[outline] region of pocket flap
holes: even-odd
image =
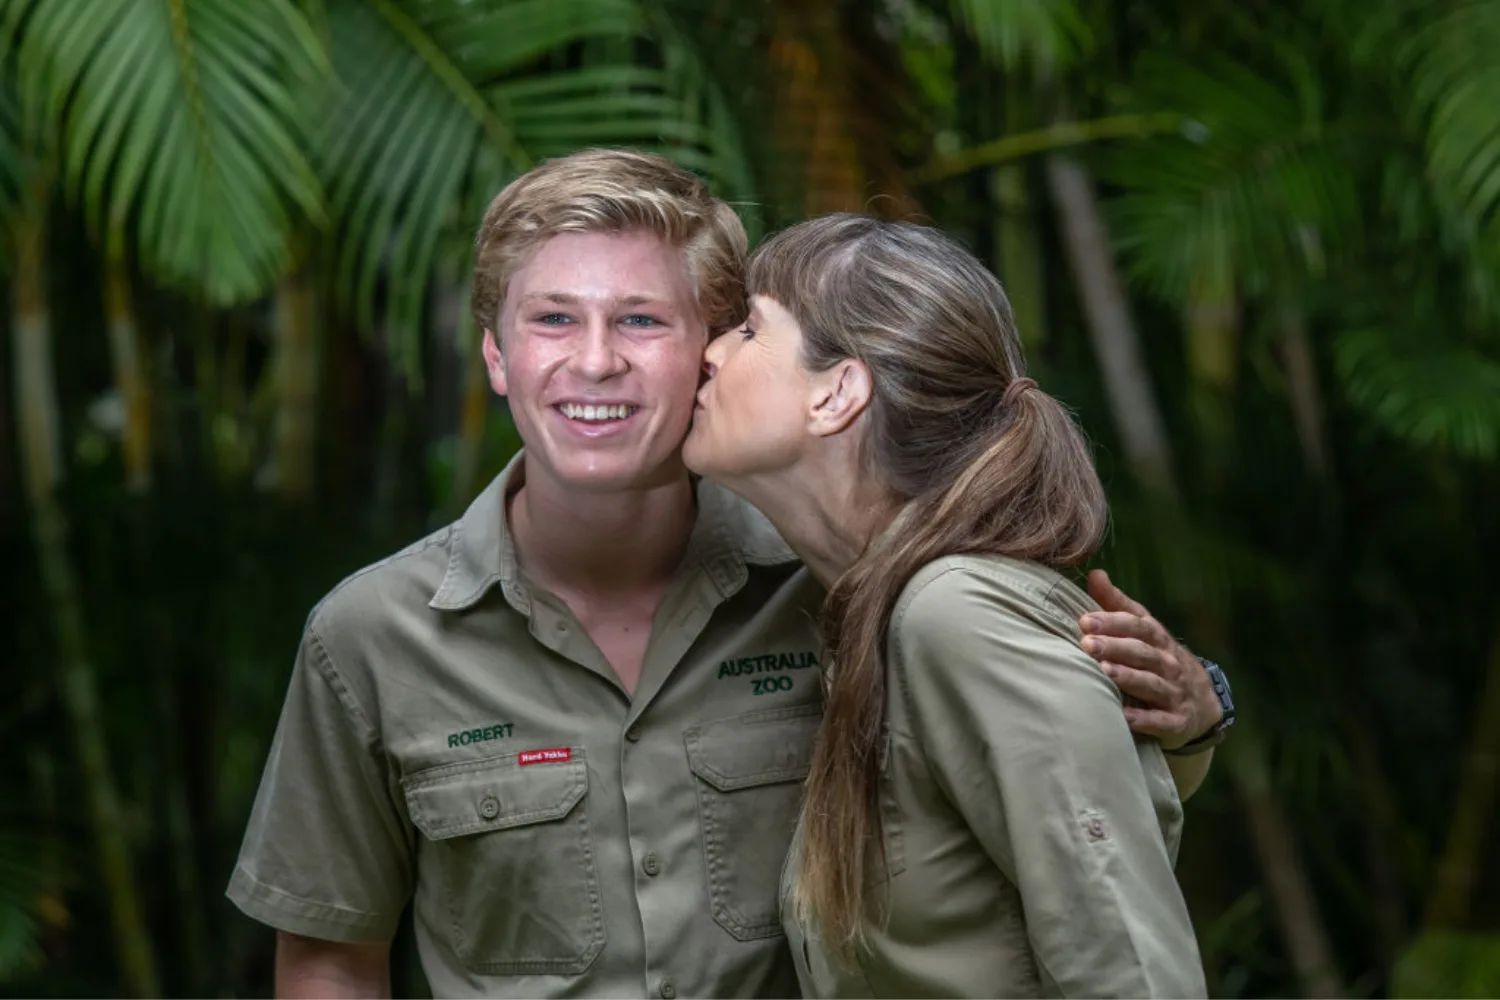
[[[808,774],[814,740],[822,717],[821,706],[814,704],[785,709],[765,711],[707,723],[687,730],[684,736],[692,771],[720,791],[730,791],[769,783],[803,780]]]
[[[426,769],[402,780],[411,821],[430,841],[563,819],[587,792],[588,776],[582,748],[570,748],[568,760],[522,765],[518,753]]]

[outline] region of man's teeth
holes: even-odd
[[[618,405],[584,405],[569,403],[563,403],[559,408],[564,415],[570,419],[586,421],[600,421],[618,419],[623,419],[636,411],[638,407],[624,404]]]

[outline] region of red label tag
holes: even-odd
[[[519,757],[519,765],[525,765],[547,762],[566,762],[571,760],[571,748],[554,748],[520,752]]]

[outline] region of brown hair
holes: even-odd
[[[1107,505],[1086,440],[1066,409],[1029,380],[1009,303],[998,280],[963,247],[933,228],[840,213],[801,223],[767,240],[751,259],[747,291],[773,299],[795,316],[804,337],[803,364],[819,372],[851,357],[865,363],[873,377],[873,393],[860,446],[866,468],[904,505],[895,524],[832,586],[822,613],[829,684],[826,708],[807,785],[802,868],[795,896],[837,958],[847,963],[862,945],[867,911],[865,874],[884,855],[879,808],[880,750],[886,695],[885,655],[892,610],[905,586],[921,567],[943,556],[968,553],[1000,554],[1062,568],[1083,563],[1099,545],[1107,525]]]
[[[471,297],[472,310],[480,328],[498,332],[499,315],[510,279],[544,241],[561,233],[623,233],[646,230],[681,250],[696,289],[701,316],[712,335],[738,323],[747,312],[743,282],[748,240],[741,220],[727,203],[711,195],[705,183],[690,171],[661,156],[626,150],[588,149],[541,164],[507,185],[490,203],[478,232]]]

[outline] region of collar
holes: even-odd
[[[513,539],[506,518],[507,501],[524,483],[524,451],[518,452],[450,528],[448,565],[443,579],[428,605],[436,610],[462,611],[476,604],[497,583],[509,604],[529,616],[532,598],[520,571]],[[695,564],[708,574],[724,598],[738,590],[748,578],[748,566],[771,566],[797,562],[797,557],[762,514],[738,496],[707,480],[699,479],[695,482],[698,511],[684,564]]]

